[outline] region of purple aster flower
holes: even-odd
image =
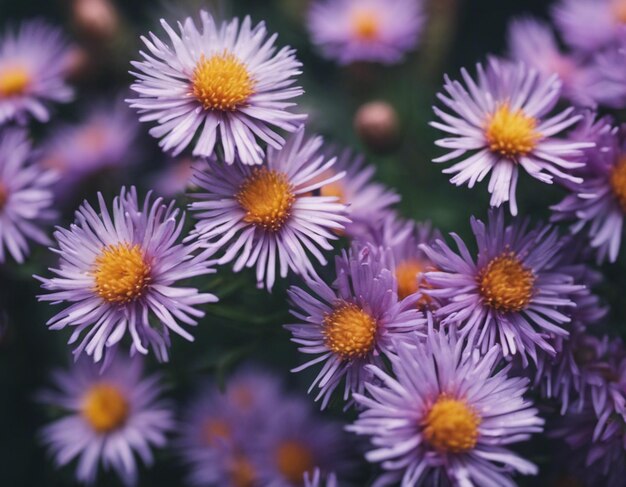
[[[114,104],[98,102],[88,111],[79,123],[57,126],[42,149],[44,165],[56,171],[60,177],[59,183],[55,188],[56,195],[62,199],[75,190],[78,185],[87,179],[96,175],[102,176],[106,171],[125,170],[137,160],[136,142],[138,130],[138,123],[127,106],[121,103]]]
[[[309,472],[305,473],[304,480],[304,487],[338,487],[337,479],[334,473],[329,474],[326,479],[317,467],[311,476]]]
[[[404,487],[420,485],[446,485],[514,487],[512,473],[537,474],[537,468],[508,449],[506,445],[527,440],[531,434],[542,431],[543,420],[537,416],[537,411],[523,396],[527,389],[528,379],[507,376],[510,366],[496,371],[501,354],[498,346],[491,347],[483,357],[473,351],[472,347],[450,335],[431,331],[426,342],[414,335],[412,340],[398,343],[389,358],[393,369],[393,376],[376,366],[368,366],[380,383],[366,383],[368,395],[356,394],[355,399],[364,410],[349,430],[358,434],[370,436],[375,449],[365,454],[368,461],[379,463],[387,472],[376,481],[375,486],[394,485],[398,482]]]
[[[377,62],[391,64],[400,62],[406,53],[416,47],[424,22],[422,0],[318,0],[313,3],[308,16],[308,26],[313,43],[317,45],[325,57],[336,60],[339,64],[347,64],[357,61]]]
[[[529,231],[527,221],[505,225],[503,211],[492,211],[486,224],[472,217],[471,224],[479,252],[475,258],[458,235],[450,234],[458,247],[457,253],[442,240],[437,240],[431,247],[421,246],[438,270],[426,273],[425,278],[433,289],[425,289],[424,293],[442,301],[442,305],[434,314],[442,319],[442,325],[456,324],[460,335],[479,347],[484,354],[496,343],[500,343],[504,357],[520,354],[525,366],[529,357],[537,363],[538,350],[552,355],[556,353],[553,342],[556,337],[568,337],[568,331],[563,327],[571,321],[569,308],[576,306],[570,295],[584,287],[575,284],[573,277],[563,272],[557,258],[566,240],[560,238],[556,229],[540,225]]]
[[[60,30],[40,20],[25,21],[16,29],[9,28],[0,38],[0,125],[12,120],[25,123],[31,116],[41,122],[47,122],[50,115],[47,105],[50,102],[68,103],[73,97],[73,90],[65,83],[64,76],[69,56],[69,50]]]
[[[344,177],[343,171],[326,178],[321,176],[331,170],[336,159],[327,159],[320,151],[323,140],[319,137],[305,138],[304,131],[300,130],[290,138],[282,150],[269,149],[265,164],[259,168],[238,164],[230,166],[209,162],[195,168],[192,183],[202,191],[191,195],[198,200],[190,205],[198,221],[194,230],[214,248],[226,247],[219,263],[223,264],[235,260],[234,271],[238,272],[245,267],[256,266],[257,285],[271,290],[275,280],[278,266],[280,276],[285,278],[289,270],[301,275],[315,275],[310,253],[323,266],[327,261],[320,250],[332,250],[330,240],[337,239],[335,233],[351,221],[344,216],[346,207],[333,196],[320,196],[315,191]]]
[[[331,287],[317,277],[306,279],[307,289],[291,286],[289,293],[293,307],[292,313],[299,322],[285,326],[293,335],[292,341],[300,345],[299,352],[316,356],[293,371],[298,372],[319,363],[324,363],[309,390],[319,389],[316,400],[322,399],[321,408],[326,407],[334,390],[344,381],[343,400],[352,403],[351,393],[363,391],[365,381],[369,376],[365,365],[372,364],[383,365],[383,356],[392,349],[392,339],[419,333],[425,328],[425,320],[416,305],[418,295],[412,295],[402,300],[398,298],[396,279],[391,271],[383,266],[385,259],[376,248],[369,246],[361,247],[356,245],[348,252],[343,251],[336,259],[336,280]]]
[[[51,243],[46,234],[40,228],[55,218],[56,212],[51,209],[53,201],[52,184],[56,181],[53,173],[32,162],[32,148],[25,132],[20,129],[5,129],[0,132],[0,264],[7,260],[7,251],[17,263],[22,263],[29,252],[29,240],[43,245]]]
[[[345,233],[354,239],[364,233],[367,227],[381,220],[388,214],[391,207],[400,201],[400,196],[395,192],[378,183],[372,181],[375,171],[375,167],[371,165],[366,165],[364,156],[355,153],[350,149],[344,149],[340,153],[335,165],[319,177],[320,180],[327,180],[341,172],[345,173],[344,177],[320,188],[318,193],[322,196],[336,196],[340,202],[348,205],[347,212],[349,217],[352,222],[346,226]],[[334,147],[325,152],[328,158],[336,151]]]
[[[305,473],[313,472],[315,465],[321,465],[325,468],[341,468],[342,464],[339,460],[345,449],[345,439],[341,428],[336,424],[316,418],[307,402],[294,398],[285,393],[280,382],[269,374],[248,369],[237,374],[227,383],[225,392],[221,392],[215,384],[205,387],[201,395],[193,401],[183,421],[180,445],[181,454],[190,467],[190,482],[196,486],[215,485],[230,487],[301,487]]]
[[[159,171],[151,180],[150,187],[154,189],[155,193],[161,196],[168,197],[175,197],[184,194],[188,187],[192,178],[194,161],[190,158],[183,157],[178,159],[169,161],[166,166]]]
[[[196,288],[177,286],[178,281],[212,273],[208,251],[199,252],[196,243],[178,243],[185,222],[172,203],[167,205],[159,198],[153,201],[149,195],[140,207],[135,189],[124,190],[113,200],[112,213],[108,210],[103,197],[99,194],[99,213],[86,201],[76,213],[76,222],[68,229],[59,228],[55,234],[59,249],[53,249],[60,257],[59,267],[51,271],[56,275],[50,279],[38,277],[47,293],[39,296],[39,300],[57,303],[69,303],[67,307],[48,321],[49,329],[56,330],[73,327],[70,343],[76,342],[87,329],[74,353],[77,357],[84,351],[98,363],[106,351],[116,347],[128,333],[132,340],[131,353],[147,354],[150,347],[160,360],[167,360],[170,330],[192,342],[193,336],[180,325],[194,326],[204,314],[196,305],[218,301],[216,297],[207,293],[199,293]]]
[[[592,62],[588,68],[589,78],[586,88],[587,94],[600,104],[611,108],[620,109],[626,108],[626,38],[621,43],[616,46],[595,55]]]
[[[218,145],[223,149],[224,159],[230,164],[237,160],[245,164],[261,164],[264,153],[259,141],[279,150],[285,142],[276,128],[293,133],[307,116],[291,113],[290,108],[295,104],[288,101],[303,94],[303,89],[293,86],[302,65],[295,59],[295,50],[285,47],[277,51],[274,45],[277,35],[268,37],[264,22],[253,27],[249,16],[240,24],[238,18],[217,26],[213,18],[205,11],[201,11],[201,31],[190,17],[178,24],[180,35],[162,19],[161,23],[169,38],[170,46],[153,34],[141,38],[149,51],[140,53],[145,60],[132,63],[136,71],[137,82],[130,87],[141,97],[129,100],[131,106],[138,109],[143,122],[157,122],[157,126],[149,132],[155,137],[161,139],[160,146],[176,155],[186,148],[198,132],[200,133],[192,154],[207,157],[213,155]]]
[[[142,361],[138,358],[131,359],[116,357],[108,369],[103,372],[92,363],[82,360],[78,362],[68,371],[57,371],[53,378],[56,389],[41,393],[41,401],[51,406],[66,411],[64,416],[48,425],[41,432],[42,439],[53,456],[58,467],[64,466],[76,460],[76,478],[82,483],[95,484],[100,464],[104,470],[112,470],[121,478],[125,485],[136,485],[138,476],[136,455],[148,466],[154,462],[152,448],[165,446],[166,440],[165,434],[173,429],[175,424],[173,415],[168,404],[158,398],[162,391],[158,376],[144,377]]]
[[[552,10],[554,20],[561,32],[563,38],[572,48],[585,52],[590,53],[614,43],[626,34],[626,3],[622,0],[561,0]]]
[[[597,250],[597,259],[599,263],[607,259],[612,262],[616,261],[620,248],[623,222],[626,209],[626,162],[623,135],[618,129],[611,126],[612,120],[608,118],[595,119],[593,114],[588,114],[583,122],[572,136],[579,139],[583,137],[587,139],[595,140],[596,147],[585,151],[586,165],[577,172],[585,180],[579,185],[564,184],[570,193],[558,204],[550,208],[554,211],[552,221],[574,220],[571,230],[575,233],[584,232],[589,236],[591,246]]]
[[[588,72],[577,58],[566,54],[560,49],[557,39],[551,28],[547,23],[528,17],[514,20],[509,27],[508,40],[510,56],[513,61],[519,61],[536,70],[546,80],[556,73],[562,83],[562,96],[579,105],[590,105],[594,102],[587,92]]]
[[[549,115],[561,95],[561,84],[556,74],[544,81],[537,71],[527,69],[524,64],[503,63],[491,58],[486,68],[478,64],[478,83],[474,81],[464,68],[461,72],[467,88],[460,82],[451,80],[446,75],[444,88],[446,93],[441,93],[437,96],[452,114],[435,107],[434,112],[442,120],[430,124],[452,136],[437,141],[437,145],[451,151],[447,154],[433,161],[438,164],[461,158],[463,159],[443,171],[448,174],[455,174],[450,181],[458,186],[467,184],[471,188],[491,173],[488,190],[491,195],[490,205],[497,207],[508,200],[512,215],[517,215],[516,189],[520,166],[532,177],[544,183],[551,184],[555,176],[577,182],[582,181],[566,172],[583,165],[577,159],[582,148],[591,147],[591,143],[559,139],[555,136],[578,121],[582,116],[572,114],[573,108],[569,108],[556,115]]]

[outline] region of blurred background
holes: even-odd
[[[377,167],[377,179],[401,193],[400,214],[418,220],[430,220],[444,232],[469,233],[469,216],[485,217],[489,198],[484,184],[473,190],[452,187],[439,167],[430,162],[439,152],[433,144],[435,134],[428,124],[444,72],[455,76],[461,66],[471,67],[489,53],[504,54],[506,29],[511,19],[521,15],[546,16],[552,2],[545,0],[516,2],[497,0],[430,0],[428,25],[419,49],[398,66],[356,65],[344,69],[317,56],[304,27],[307,0],[224,0],[219,2],[139,0],[0,0],[0,30],[27,18],[40,17],[63,27],[76,48],[72,77],[78,93],[75,102],[55,109],[56,121],[74,122],[91,102],[120,100],[128,95],[130,61],[138,58],[139,36],[151,30],[160,33],[159,18],[175,21],[206,7],[219,17],[251,15],[254,21],[266,20],[269,32],[279,32],[278,44],[294,46],[304,66],[300,81],[307,94],[299,100],[301,110],[309,113],[309,130],[323,134],[328,140],[363,151]],[[39,247],[23,267],[10,263],[0,267],[0,371],[0,487],[55,487],[75,485],[71,469],[56,471],[37,442],[36,432],[51,414],[32,401],[36,391],[46,384],[50,370],[68,363],[68,332],[50,333],[44,325],[54,309],[35,300],[40,288],[31,275],[45,272],[53,262],[51,253]],[[303,361],[281,325],[289,321],[285,300],[286,283],[279,283],[271,295],[254,289],[252,274],[231,274],[227,266],[206,284],[222,301],[207,308],[207,315],[197,328],[195,344],[175,338],[170,365],[149,364],[151,369],[162,371],[175,399],[185,398],[199,377],[212,376],[221,382],[239,363],[261,362],[285,377],[294,393],[305,395],[312,374],[291,375],[287,371]],[[162,153],[143,125],[138,129],[135,144],[142,149],[127,172],[94,176],[84,191],[64,202],[66,223],[80,200],[93,198],[97,189],[113,195],[122,184],[134,184],[147,191],[161,171],[172,170],[175,163]],[[521,179],[519,194],[520,213],[538,219],[546,216],[548,206],[560,200],[560,190]],[[153,487],[182,485],[183,470],[168,452],[160,451],[154,468],[141,474],[142,485]],[[607,283],[601,292],[618,315],[626,306],[618,296],[625,283],[622,263],[606,269]],[[378,100],[388,103],[394,111],[378,110],[361,110],[366,103]],[[371,136],[371,124],[381,124],[389,132],[381,140]],[[44,127],[33,125],[35,139],[45,138],[55,121]],[[541,447],[525,452],[531,460],[542,463]],[[97,485],[116,486],[118,480],[104,476]],[[531,477],[526,485],[548,485]],[[335,406],[325,415],[338,415],[341,409]],[[371,474],[365,470],[363,480]]]

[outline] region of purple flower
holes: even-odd
[[[431,331],[426,342],[414,335],[412,341],[398,342],[389,357],[393,370],[393,376],[376,366],[368,367],[380,383],[366,383],[368,395],[356,394],[355,399],[364,410],[349,430],[358,434],[370,436],[374,449],[366,454],[367,460],[380,464],[387,472],[378,479],[374,486],[395,485],[398,481],[402,487],[446,484],[472,486],[516,486],[510,476],[516,471],[525,474],[537,474],[537,468],[508,449],[506,445],[527,440],[531,433],[542,432],[543,420],[537,416],[537,410],[523,398],[529,379],[506,376],[510,366],[496,371],[501,354],[498,346],[491,347],[482,357],[453,335]]]
[[[442,120],[430,124],[452,136],[436,141],[438,146],[450,149],[449,153],[433,161],[439,163],[463,158],[443,172],[456,175],[449,181],[458,186],[467,184],[471,188],[491,173],[488,190],[491,195],[490,205],[497,207],[508,200],[512,215],[517,215],[516,189],[520,167],[533,177],[544,183],[551,184],[555,176],[577,182],[582,181],[566,172],[583,165],[577,160],[581,150],[593,144],[585,142],[577,142],[560,139],[555,136],[578,121],[582,116],[572,115],[573,108],[569,108],[556,115],[548,116],[561,95],[561,84],[556,74],[544,81],[536,71],[527,69],[524,64],[503,63],[491,58],[486,69],[478,63],[478,83],[474,81],[464,68],[461,72],[467,88],[460,82],[451,80],[446,75],[444,88],[446,93],[440,93],[438,97],[451,113],[435,108],[435,114]]]
[[[106,470],[113,470],[121,478],[125,485],[137,484],[137,456],[148,466],[154,462],[151,448],[164,446],[166,442],[165,434],[174,428],[174,418],[168,404],[158,399],[162,391],[158,376],[143,377],[143,365],[139,358],[131,359],[116,357],[109,368],[103,372],[92,363],[82,360],[78,362],[68,371],[58,371],[52,376],[57,389],[43,392],[40,396],[42,402],[66,412],[64,416],[48,425],[41,432],[42,440],[54,457],[57,468],[77,460],[76,477],[81,483],[94,484],[100,465]]]
[[[573,277],[565,273],[559,266],[558,256],[565,242],[552,227],[541,225],[529,231],[527,221],[505,225],[503,211],[490,212],[488,223],[472,218],[471,225],[479,251],[475,258],[458,235],[451,234],[458,248],[456,253],[442,240],[436,241],[431,247],[421,246],[438,270],[426,273],[425,278],[433,289],[425,289],[424,293],[442,301],[442,305],[434,314],[442,319],[442,325],[456,325],[461,336],[477,346],[485,353],[496,343],[500,343],[504,357],[520,354],[525,366],[529,356],[536,363],[539,350],[552,355],[556,353],[553,342],[556,337],[568,337],[568,331],[562,327],[571,321],[569,309],[575,306],[570,295],[584,287],[575,284]]]
[[[323,487],[324,485],[327,487],[338,487],[337,477],[332,473],[327,476],[324,483],[324,476],[317,467],[313,474],[309,476],[309,472],[306,473],[304,479],[304,487]]]
[[[570,193],[558,204],[551,208],[554,212],[552,221],[574,220],[571,230],[575,233],[584,231],[590,237],[590,245],[597,250],[597,261],[601,262],[607,259],[612,262],[616,261],[620,248],[623,222],[626,209],[626,161],[624,154],[623,134],[611,125],[611,118],[594,119],[594,114],[589,114],[572,136],[578,139],[582,138],[595,141],[596,147],[585,151],[586,165],[577,172],[585,180],[579,185],[564,184]]]
[[[268,37],[264,22],[252,27],[249,16],[240,24],[238,18],[217,26],[213,18],[205,11],[201,11],[201,32],[190,17],[178,24],[179,35],[163,19],[160,23],[169,36],[170,46],[151,33],[142,39],[148,50],[140,53],[145,60],[132,63],[137,81],[131,87],[141,97],[129,100],[132,107],[138,109],[143,122],[158,122],[150,133],[161,140],[159,145],[166,151],[172,151],[176,155],[185,149],[199,132],[193,155],[211,157],[218,146],[222,148],[225,160],[230,164],[237,160],[244,164],[261,164],[264,154],[259,140],[278,150],[286,141],[276,132],[276,128],[293,133],[307,116],[291,113],[290,108],[295,104],[288,101],[303,94],[303,90],[293,85],[301,67],[292,49],[285,47],[277,51],[274,45],[277,35]]]
[[[63,199],[86,179],[109,170],[125,170],[138,159],[135,148],[138,131],[138,123],[126,105],[119,103],[115,104],[98,102],[88,111],[79,123],[56,126],[51,136],[41,149],[44,156],[42,163],[59,174],[60,178],[59,183],[55,188],[56,195]]]
[[[352,222],[346,226],[345,233],[352,238],[357,238],[365,232],[367,227],[372,225],[385,218],[392,206],[400,201],[400,196],[395,192],[378,183],[372,181],[375,171],[375,167],[371,165],[366,165],[364,156],[355,153],[350,149],[343,149],[333,167],[319,176],[319,180],[327,180],[342,172],[346,173],[344,177],[323,186],[319,189],[319,195],[329,197],[333,196],[338,198],[340,202],[347,205],[347,213]],[[332,147],[325,153],[329,157],[338,150]]]
[[[325,57],[336,60],[339,64],[347,64],[357,61],[377,62],[391,64],[400,62],[406,53],[416,47],[424,22],[421,0],[318,0],[313,3],[308,16],[308,26],[313,43],[317,45]]]
[[[47,122],[50,115],[47,103],[52,102],[66,103],[73,98],[73,92],[63,79],[69,54],[68,48],[60,30],[40,20],[25,21],[16,29],[9,28],[0,39],[0,125],[12,120],[24,124],[31,116],[41,122]]]
[[[562,0],[551,10],[554,20],[561,32],[563,39],[573,48],[584,52],[590,53],[614,43],[626,34],[625,24],[626,20],[626,4],[621,0]]]
[[[184,460],[190,467],[190,482],[196,486],[215,485],[230,487],[296,487],[302,485],[304,474],[313,472],[316,465],[333,469],[342,467],[341,458],[346,448],[345,438],[341,429],[337,424],[316,418],[308,403],[286,394],[280,382],[269,374],[248,369],[238,374],[228,381],[225,393],[221,392],[215,384],[205,387],[201,395],[193,401],[184,418],[179,446]]]
[[[7,251],[17,263],[22,263],[29,252],[29,240],[44,245],[51,243],[46,234],[42,231],[41,227],[51,222],[57,215],[51,208],[53,201],[52,185],[56,179],[53,173],[32,162],[32,148],[25,132],[20,129],[5,129],[0,132],[0,264],[7,260]]]
[[[383,266],[384,258],[378,249],[368,246],[360,247],[355,245],[349,252],[343,252],[336,260],[336,280],[331,288],[317,276],[306,280],[308,290],[297,287],[290,288],[289,293],[293,307],[292,313],[299,322],[285,326],[293,335],[292,341],[300,345],[299,352],[316,356],[293,371],[298,372],[319,363],[324,363],[309,390],[319,389],[316,400],[322,399],[321,408],[326,407],[335,389],[344,381],[343,400],[352,403],[351,393],[363,391],[365,381],[369,376],[365,365],[372,364],[383,365],[383,356],[392,349],[392,339],[421,332],[425,326],[425,320],[415,305],[418,298],[414,294],[403,300],[398,299],[396,280],[392,272]]]
[[[337,201],[337,197],[316,195],[315,191],[344,177],[343,171],[326,178],[321,176],[331,170],[336,159],[326,159],[320,151],[323,140],[319,137],[306,138],[301,130],[290,138],[282,150],[269,149],[266,161],[262,167],[252,167],[240,164],[227,166],[211,161],[195,168],[192,183],[202,191],[191,195],[197,200],[189,206],[198,220],[194,231],[212,247],[225,249],[219,263],[223,264],[235,260],[234,271],[239,272],[245,267],[256,266],[257,285],[271,290],[276,278],[277,266],[281,277],[285,278],[289,270],[301,275],[315,275],[311,255],[323,266],[327,262],[321,251],[333,249],[329,241],[337,238],[334,232],[342,230],[349,221],[345,216],[345,205]]]
[[[589,74],[586,90],[590,97],[602,105],[617,109],[621,109],[626,108],[626,37],[621,43],[616,46],[596,54],[587,70]]]
[[[150,187],[154,189],[155,193],[164,197],[175,197],[184,194],[190,183],[193,172],[192,170],[194,163],[193,159],[184,157],[176,160],[168,161],[166,167],[162,168],[159,173],[152,177]]]
[[[588,70],[584,69],[582,63],[576,57],[565,54],[560,48],[557,39],[550,26],[546,23],[529,17],[515,19],[509,27],[508,40],[510,56],[513,61],[525,63],[529,67],[535,69],[546,81],[556,73],[562,83],[562,96],[577,104],[584,105],[593,104],[593,100],[587,92]]]
[[[69,306],[48,321],[49,329],[75,328],[69,342],[75,343],[87,329],[74,353],[77,357],[84,351],[97,362],[101,360],[106,350],[114,348],[128,333],[132,340],[131,353],[147,354],[150,347],[160,360],[167,361],[170,330],[191,341],[194,337],[180,325],[194,326],[204,314],[196,305],[218,301],[212,294],[200,293],[195,288],[176,286],[178,281],[212,273],[208,251],[198,252],[198,245],[177,243],[183,230],[184,220],[172,203],[167,205],[159,198],[152,202],[149,195],[140,207],[135,189],[123,190],[113,201],[112,213],[108,210],[103,197],[99,194],[99,213],[86,201],[76,213],[76,222],[68,229],[59,228],[55,234],[60,262],[52,278],[40,278],[47,293],[39,296],[39,300],[57,303],[69,302]]]

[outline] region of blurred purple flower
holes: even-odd
[[[296,60],[294,50],[286,47],[277,51],[274,45],[277,34],[268,37],[264,22],[252,27],[250,18],[246,17],[241,24],[237,19],[217,25],[209,13],[200,11],[202,31],[198,30],[191,17],[178,24],[180,34],[176,33],[164,19],[160,22],[169,37],[170,46],[151,33],[142,39],[148,50],[141,53],[143,60],[131,63],[138,72],[130,72],[138,79],[131,87],[140,97],[128,100],[132,107],[137,108],[142,122],[157,122],[157,126],[149,131],[155,137],[161,139],[160,145],[164,151],[172,151],[176,155],[183,151],[199,133],[193,152],[195,156],[212,156],[218,146],[222,148],[225,161],[231,164],[236,160],[244,164],[262,164],[264,153],[259,140],[278,150],[285,142],[274,128],[293,133],[302,123],[307,116],[291,113],[290,108],[295,104],[288,101],[301,95],[304,91],[299,87],[294,87],[295,77],[300,74],[301,63]]]
[[[40,122],[48,122],[50,115],[47,105],[50,102],[66,103],[73,99],[73,91],[65,82],[64,77],[70,54],[67,44],[60,30],[40,20],[23,21],[17,29],[9,27],[0,40],[0,125],[13,120],[23,124],[32,116]]]
[[[425,342],[414,335],[412,341],[397,342],[394,354],[389,355],[393,376],[376,366],[368,366],[378,382],[366,384],[367,395],[355,394],[356,401],[364,409],[349,431],[370,437],[375,448],[365,455],[370,462],[379,463],[387,472],[375,482],[373,486],[398,485],[408,487],[417,485],[516,486],[511,477],[512,473],[537,474],[537,467],[505,447],[510,444],[528,440],[532,433],[541,432],[544,421],[537,416],[538,412],[523,396],[527,389],[528,379],[507,376],[510,366],[497,370],[501,354],[498,346],[491,347],[483,356],[455,336],[431,331]]]
[[[311,255],[323,266],[327,262],[321,250],[332,250],[331,240],[337,239],[336,232],[343,229],[350,220],[345,217],[346,207],[334,196],[315,195],[316,190],[342,178],[343,171],[325,179],[322,175],[331,170],[336,159],[326,159],[320,150],[323,142],[321,137],[306,138],[302,129],[290,137],[282,151],[269,148],[265,164],[259,168],[238,164],[227,166],[211,161],[195,167],[192,182],[201,192],[190,195],[197,200],[189,206],[198,221],[194,230],[202,241],[217,249],[226,248],[218,263],[224,264],[235,260],[234,271],[239,272],[245,267],[256,266],[257,285],[271,290],[275,281],[278,267],[280,277],[286,277],[289,270],[299,275],[315,275]]]
[[[183,157],[177,159],[168,161],[165,166],[155,175],[151,179],[150,187],[160,196],[171,198],[183,195],[189,187],[193,172],[194,159]]]
[[[461,73],[466,87],[460,82],[445,78],[444,92],[437,96],[452,114],[435,107],[434,112],[443,122],[431,122],[432,126],[452,135],[436,142],[438,146],[449,149],[449,153],[434,160],[437,164],[463,158],[442,172],[456,175],[449,181],[458,186],[467,184],[471,188],[491,173],[488,190],[491,195],[490,205],[496,207],[508,201],[512,215],[517,215],[516,190],[520,167],[532,177],[544,183],[551,184],[555,176],[577,182],[582,181],[567,172],[582,165],[578,160],[582,148],[591,147],[591,143],[565,140],[554,137],[581,119],[581,115],[572,115],[573,108],[569,108],[556,115],[549,116],[561,94],[561,84],[556,74],[546,80],[542,79],[537,71],[529,69],[523,64],[504,63],[492,58],[485,69],[478,63],[478,84],[473,80],[464,68]]]
[[[42,441],[54,457],[57,468],[77,460],[76,477],[79,482],[93,485],[96,480],[100,464],[104,470],[113,470],[127,486],[136,485],[138,476],[136,455],[149,467],[154,461],[152,448],[166,445],[165,434],[174,429],[175,423],[169,404],[159,399],[162,391],[158,376],[143,377],[143,365],[139,358],[132,359],[117,357],[106,371],[102,372],[92,363],[80,359],[69,371],[58,371],[52,376],[56,389],[42,392],[39,399],[44,403],[66,411],[64,417],[49,424],[41,432]]]
[[[407,52],[415,48],[424,23],[422,0],[316,0],[310,10],[307,23],[313,43],[317,45],[324,56],[341,64],[347,64],[358,61],[376,62],[391,64],[401,62]]]
[[[316,468],[313,474],[309,476],[309,472],[306,473],[304,479],[304,487],[338,487],[337,477],[332,473],[326,477]]]
[[[586,88],[589,95],[600,104],[611,108],[620,109],[626,108],[626,37],[619,44],[595,55],[588,69],[589,75],[589,80]]]
[[[322,399],[322,409],[327,406],[335,389],[344,381],[343,400],[352,405],[352,393],[363,391],[365,380],[370,376],[365,367],[369,364],[382,364],[384,355],[392,349],[392,339],[413,334],[420,334],[425,327],[423,315],[416,307],[417,295],[412,295],[403,300],[398,299],[396,280],[391,271],[383,266],[384,259],[375,247],[354,245],[349,252],[344,251],[336,259],[336,280],[331,288],[318,277],[306,279],[307,289],[291,287],[289,293],[292,304],[292,313],[299,322],[285,326],[293,335],[292,341],[300,345],[299,349],[302,353],[316,356],[292,371],[297,372],[322,362],[322,368],[308,390],[319,389],[316,400]]]
[[[0,263],[7,261],[7,251],[17,263],[22,263],[29,252],[28,239],[45,246],[51,242],[48,237],[40,228],[56,218],[56,212],[52,208],[53,199],[52,186],[56,179],[54,174],[32,161],[32,147],[25,131],[14,128],[5,128],[0,133]]]
[[[76,357],[85,351],[98,363],[109,349],[114,349],[128,333],[132,339],[131,353],[147,354],[151,348],[159,360],[167,361],[171,331],[192,342],[194,337],[181,326],[180,322],[193,327],[204,314],[196,305],[218,301],[214,294],[200,293],[195,288],[176,286],[178,281],[212,273],[209,251],[199,252],[197,243],[178,243],[185,222],[173,204],[166,205],[160,198],[152,201],[149,195],[141,206],[133,187],[128,193],[124,188],[114,200],[111,214],[101,194],[98,195],[100,214],[86,201],[76,213],[76,223],[68,229],[59,228],[55,234],[59,248],[54,250],[60,257],[59,268],[51,270],[56,276],[49,279],[38,277],[47,293],[39,296],[39,300],[55,303],[69,303],[68,307],[49,320],[47,324],[51,330],[59,330],[69,326],[74,329],[69,343],[75,343],[84,331],[88,330],[74,351]]]

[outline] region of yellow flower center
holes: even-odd
[[[83,416],[92,428],[99,433],[108,433],[121,427],[125,422],[129,415],[129,406],[126,398],[119,388],[110,384],[102,383],[94,386],[86,393],[83,399],[81,411]]]
[[[31,78],[29,73],[25,68],[18,66],[0,69],[0,98],[20,95],[25,92],[31,82]]]
[[[454,453],[463,453],[471,450],[476,446],[479,435],[478,428],[481,422],[480,418],[476,412],[467,405],[465,401],[454,399],[442,393],[430,409],[424,421],[423,435],[425,439],[431,446],[440,451]]]
[[[379,31],[380,27],[379,22],[379,17],[375,12],[368,10],[363,10],[359,9],[352,14],[352,24],[353,32],[356,38],[363,41],[371,41],[377,39],[379,35]]]
[[[537,124],[537,120],[533,117],[526,115],[521,109],[511,110],[508,103],[504,103],[491,115],[488,117],[485,130],[485,136],[489,146],[490,150],[503,156],[512,159],[525,155],[534,149],[541,135],[536,130]]]
[[[478,279],[480,292],[485,302],[491,307],[497,310],[507,312],[518,312],[525,308],[530,302],[533,294],[535,278],[532,271],[524,266],[513,252],[506,252],[492,260],[479,272]]]
[[[226,52],[207,58],[202,54],[194,70],[192,78],[192,90],[193,94],[206,110],[233,111],[242,106],[254,92],[254,82],[246,66],[232,54]]]
[[[612,171],[610,175],[610,185],[615,197],[618,201],[623,211],[626,213],[626,156],[622,156],[621,158]]]
[[[256,472],[250,461],[242,456],[237,456],[232,462],[230,466],[231,480],[234,487],[253,487],[256,483],[257,477]]]
[[[613,0],[611,3],[611,7],[615,18],[618,22],[622,23],[626,23],[626,0]]]
[[[419,290],[419,285],[418,276],[424,271],[424,267],[420,261],[413,259],[402,262],[396,267],[395,272],[398,288],[398,295],[401,300],[415,293]]]
[[[95,279],[95,292],[104,300],[110,303],[128,303],[141,297],[150,281],[151,266],[147,261],[139,245],[132,245],[125,243],[107,246],[96,259],[94,275]]]
[[[207,445],[214,446],[221,444],[231,437],[231,429],[227,422],[221,419],[211,418],[205,421],[202,427],[203,438]]]
[[[278,446],[275,454],[277,467],[279,471],[287,481],[295,485],[302,485],[304,473],[313,470],[315,466],[315,461],[312,453],[309,448],[297,441],[286,441]]]
[[[290,216],[290,212],[295,199],[291,186],[285,174],[264,167],[254,169],[252,174],[243,182],[236,196],[237,201],[246,212],[244,221],[270,231],[279,231]]]
[[[374,347],[377,328],[377,323],[376,319],[356,305],[351,303],[341,303],[332,312],[326,315],[323,321],[323,329],[322,333],[325,339],[325,345],[333,352],[345,359],[359,358],[367,355]]]
[[[8,200],[8,193],[5,187],[1,182],[0,184],[0,211],[2,211],[6,204]]]

